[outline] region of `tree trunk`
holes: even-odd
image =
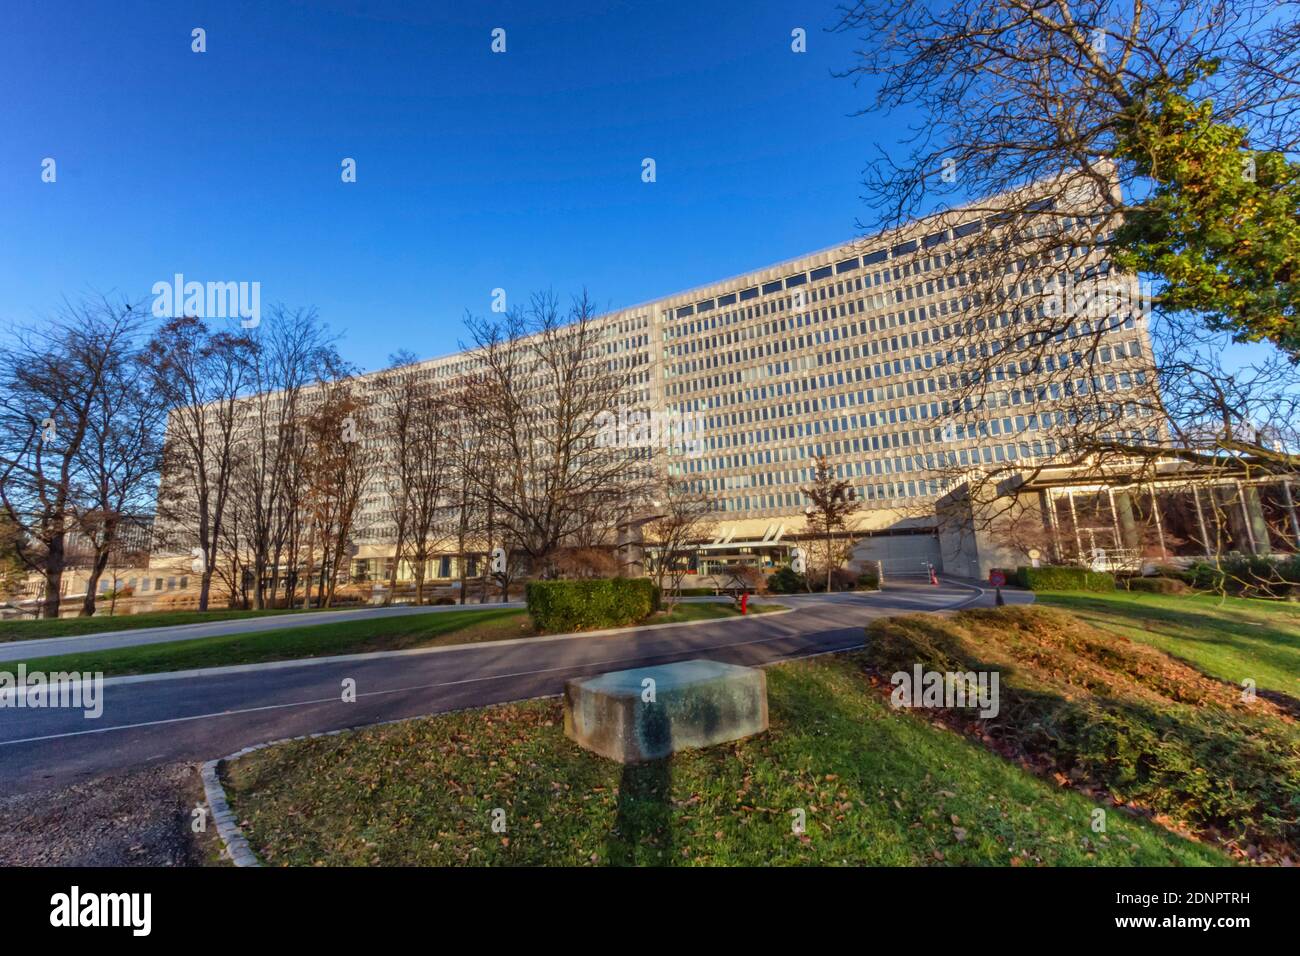
[[[96,607],[96,592],[99,581],[107,564],[109,556],[106,548],[101,554],[97,555],[92,565],[90,574],[88,578],[86,594],[84,598],[80,616],[85,617],[93,617]]]
[[[205,611],[208,609],[213,571],[209,562],[205,560],[204,570],[201,575],[200,584],[200,592],[198,606],[198,611]]]

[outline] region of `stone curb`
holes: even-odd
[[[351,732],[423,719],[433,715],[417,715],[293,737],[282,738],[249,746],[226,756],[205,762],[199,767],[206,799],[224,846],[225,853],[236,867],[263,867],[262,863],[253,851],[229,806],[224,789],[219,778],[219,766],[260,750],[292,742],[336,736]]]
[[[229,755],[202,763],[200,772],[205,791],[205,796],[227,855],[236,867],[259,867],[263,865],[251,848],[228,803],[224,789],[219,778],[219,766],[259,750],[291,742],[333,736],[367,727],[397,723],[414,718],[401,719],[306,735],[275,740],[249,746]]]
[[[227,802],[225,792],[219,780],[218,769],[221,760],[211,760],[201,765],[201,776],[205,792],[205,796],[219,835],[223,843],[225,854],[236,867],[257,867],[261,865],[244,836]]]

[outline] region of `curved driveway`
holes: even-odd
[[[87,720],[79,710],[0,707],[0,795],[58,786],[130,768],[175,761],[211,759],[265,741],[475,706],[557,694],[570,677],[699,657],[753,665],[862,645],[864,625],[873,618],[891,614],[951,609],[992,600],[969,586],[946,582],[940,586],[900,582],[879,593],[779,597],[791,612],[682,625],[663,625],[597,635],[533,639],[219,669],[211,671],[111,679],[105,682],[102,717]],[[355,681],[356,702],[343,703],[341,689],[346,678]]]

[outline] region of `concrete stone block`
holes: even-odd
[[[658,666],[636,668],[567,681],[564,698],[565,734],[581,746],[621,763],[635,763],[662,758],[684,749],[705,747],[761,733],[769,727],[765,674],[763,670],[699,659]]]

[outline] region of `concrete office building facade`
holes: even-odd
[[[1021,218],[956,211],[866,239],[855,240],[599,317],[604,359],[631,370],[627,406],[645,417],[693,422],[691,441],[655,449],[654,464],[665,476],[688,481],[713,500],[716,518],[710,539],[698,543],[699,566],[704,573],[736,561],[771,566],[784,558],[803,532],[806,501],[800,489],[811,483],[818,456],[824,455],[863,501],[853,520],[856,560],[881,560],[889,573],[954,562],[954,546],[939,534],[936,503],[952,492],[952,469],[1021,461],[1046,462],[1058,451],[1045,414],[1028,414],[1012,405],[994,411],[977,432],[945,434],[941,425],[953,378],[976,357],[967,353],[972,290],[991,244],[1003,241]],[[394,551],[382,478],[377,474],[361,500],[352,577],[382,582]],[[1091,347],[1103,347],[1112,370],[1150,365],[1151,350],[1143,317],[1116,314]],[[450,388],[476,366],[471,352],[421,362],[417,374]],[[1017,275],[1008,266],[1005,335],[1016,336]],[[428,573],[434,578],[458,578],[461,568],[457,554],[436,557]],[[982,573],[992,558],[959,556],[960,573]],[[465,572],[474,577],[482,549],[475,548]],[[1010,365],[1003,405],[1018,373]],[[383,453],[382,434],[370,440]],[[1096,266],[1096,250],[1084,257]]]
[[[1038,416],[1008,407],[977,438],[944,434],[941,425],[950,378],[964,368],[967,314],[982,251],[1016,223],[994,224],[993,217],[954,212],[864,240],[849,242],[600,317],[612,355],[638,369],[630,401],[641,413],[695,423],[692,441],[657,450],[657,462],[670,478],[689,481],[714,501],[716,523],[711,539],[698,543],[702,571],[739,561],[770,565],[784,557],[800,537],[807,502],[799,489],[810,484],[818,455],[825,455],[863,502],[854,519],[857,560],[882,560],[889,571],[918,570],[928,562],[943,568],[944,554],[934,503],[951,491],[943,472],[990,463],[1049,460],[1058,447]],[[1149,365],[1151,350],[1142,315],[1125,314],[1101,335],[1111,370]],[[472,357],[460,354],[425,363],[430,376],[449,381],[472,370]],[[377,575],[387,542],[364,540],[358,556]],[[1010,293],[1003,321],[1013,339],[1017,275],[1005,278]],[[456,558],[448,554],[433,573],[455,576]],[[962,559],[962,574],[985,564]]]

